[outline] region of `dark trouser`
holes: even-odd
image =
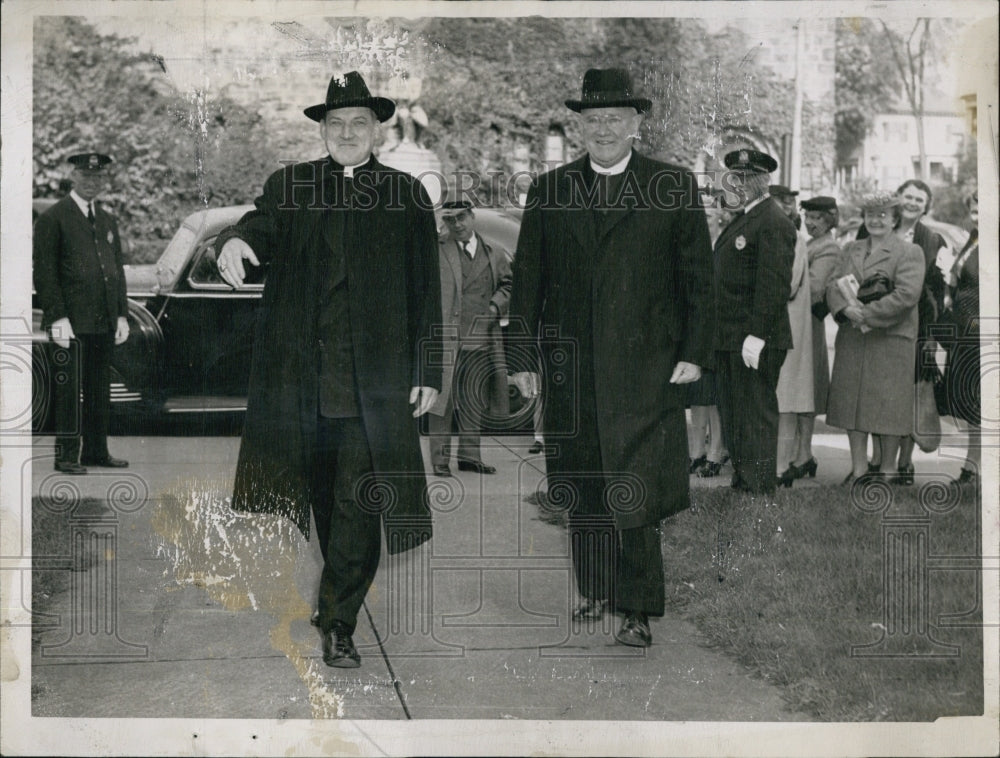
[[[451,391],[443,415],[427,414],[431,462],[433,466],[444,466],[449,464],[449,457],[446,452],[453,430],[453,421],[457,422],[459,439],[458,460],[481,461],[480,440],[482,420],[490,395],[490,382],[492,378],[492,365],[488,349],[458,350]]]
[[[318,607],[320,628],[328,632],[337,621],[345,624],[353,635],[358,614],[378,568],[381,549],[381,518],[379,514],[366,512],[357,505],[354,489],[356,482],[373,471],[369,447],[361,419],[357,417],[332,419],[320,417],[318,421],[317,446],[314,462],[314,484],[313,513],[324,563],[320,581]]]
[[[716,351],[716,371],[718,402],[725,439],[736,474],[750,491],[756,493],[773,493],[776,487],[777,430],[779,414],[776,393],[777,382],[786,351],[764,348],[760,355],[759,368],[755,370],[746,366],[739,351]]]
[[[54,418],[56,437],[56,457],[59,462],[77,462],[81,457],[81,439],[83,459],[93,461],[103,460],[108,457],[107,439],[110,419],[110,365],[114,342],[113,333],[79,334],[71,343],[69,351],[56,346],[54,355],[59,371],[66,370],[66,381],[56,381],[54,396]]]
[[[663,616],[665,603],[665,583],[659,526],[651,525],[616,531],[612,516],[570,516],[571,553],[579,594],[588,599],[608,599],[617,610],[641,612],[656,616]]]

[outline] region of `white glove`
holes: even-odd
[[[742,348],[741,355],[745,365],[756,370],[759,366],[759,360],[760,354],[765,344],[765,341],[753,335],[748,335],[745,339]]]

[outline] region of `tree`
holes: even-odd
[[[893,63],[885,54],[885,45],[878,29],[872,21],[859,18],[838,19],[836,28],[835,109],[836,148],[838,163],[847,163],[863,142],[871,128],[875,114],[894,102],[899,85],[898,73]]]
[[[134,53],[131,39],[98,33],[93,27],[76,17],[45,17],[36,21],[33,69],[33,125],[34,195],[52,196],[68,172],[67,155],[96,149],[113,154],[116,160],[111,188],[103,199],[119,217],[133,263],[155,260],[183,217],[201,207],[250,202],[253,191],[277,165],[260,117],[226,99],[197,93],[184,97],[169,83],[159,60],[154,55]]]
[[[924,125],[925,75],[929,60],[933,53],[931,28],[932,20],[928,18],[918,18],[914,22],[905,40],[888,26],[884,20],[880,20],[884,39],[890,50],[905,92],[906,98],[916,122],[920,168],[920,178],[926,181],[929,177],[928,161],[925,144]]]

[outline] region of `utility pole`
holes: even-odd
[[[795,78],[795,95],[789,167],[788,185],[791,190],[799,190],[801,182],[801,156],[803,95],[803,75],[805,44],[805,32],[806,20],[799,18],[796,25]]]

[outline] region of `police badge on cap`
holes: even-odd
[[[75,168],[88,171],[101,171],[112,162],[112,158],[106,154],[95,152],[88,152],[71,155],[67,159]]]

